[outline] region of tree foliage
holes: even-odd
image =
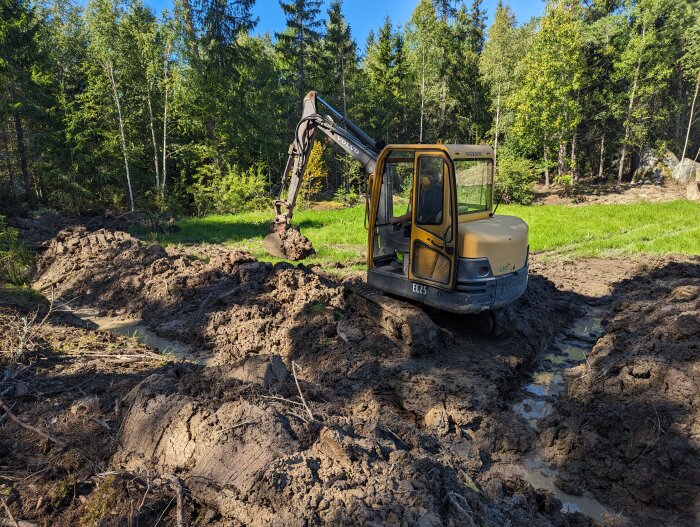
[[[700,150],[700,4],[690,0],[548,0],[542,17],[519,24],[510,8],[501,1],[490,19],[481,0],[419,0],[404,28],[385,18],[358,49],[340,0],[331,1],[325,13],[319,0],[284,0],[279,4],[287,26],[275,35],[256,35],[251,0],[175,0],[170,11],[156,13],[142,0],[0,0],[0,199],[6,207],[47,207],[76,211],[161,207],[177,211],[238,210],[259,205],[279,191],[279,180],[304,94],[313,89],[378,140],[390,143],[445,141],[494,144],[499,174],[513,199],[528,199],[514,187],[527,187],[533,176],[588,177],[630,179],[646,152],[668,150],[693,158]],[[362,167],[318,140],[313,156],[317,176],[309,194],[354,196],[366,191]]]

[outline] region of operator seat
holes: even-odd
[[[422,186],[417,218],[419,223],[429,225],[442,224],[443,208],[443,190],[441,185],[434,185],[432,179],[427,176],[422,176],[421,180]]]

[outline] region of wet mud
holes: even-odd
[[[315,268],[257,262],[248,254],[223,250],[205,261],[146,244],[119,230],[73,227],[48,240],[37,264],[35,287],[54,294],[73,309],[90,308],[100,317],[137,320],[158,336],[184,343],[207,363],[167,361],[130,379],[109,428],[110,449],[99,453],[101,473],[114,472],[116,495],[140,500],[150,478],[159,478],[158,496],[173,495],[172,477],[186,489],[185,506],[165,506],[166,524],[173,524],[180,511],[188,524],[227,525],[658,525],[663,513],[672,513],[677,525],[692,525],[697,446],[697,284],[700,261],[647,260],[644,268],[631,261],[540,262],[534,257],[528,292],[512,307],[510,328],[500,340],[483,338],[459,317],[434,312],[378,294],[356,280],[338,282]],[[623,421],[652,415],[661,422],[631,452]],[[103,483],[85,489],[86,501],[71,499],[42,518],[82,514]],[[34,518],[21,498],[10,505],[20,517]],[[126,524],[135,517],[127,507],[115,507],[116,517]],[[29,495],[24,485],[15,484],[19,497]],[[19,410],[31,409],[32,401],[20,400]],[[660,491],[651,479],[660,477],[666,486]]]

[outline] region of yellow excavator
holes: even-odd
[[[282,192],[287,191],[287,198],[274,200],[275,216],[264,242],[269,254],[287,259],[283,241],[291,226],[293,212],[315,133],[319,130],[364,166],[368,177],[365,223],[369,233],[367,252],[368,284],[387,293],[454,313],[479,313],[494,314],[488,325],[496,326],[496,310],[513,302],[525,292],[528,281],[528,225],[518,217],[495,214],[493,207],[494,152],[490,146],[458,144],[383,144],[375,141],[311,90],[304,100],[302,118],[297,126],[282,181]],[[319,114],[318,102],[328,108],[329,114]]]

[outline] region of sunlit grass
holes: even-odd
[[[571,257],[644,253],[673,253],[700,254],[700,204],[680,200],[665,203],[601,204],[579,206],[563,205],[529,206],[501,205],[497,213],[519,216],[530,225],[530,245],[533,252]],[[312,242],[317,251],[315,255],[303,261],[307,264],[331,265],[337,262],[359,269],[364,267],[367,245],[367,232],[364,226],[365,206],[332,210],[302,210],[295,213],[294,223]],[[160,237],[162,241],[168,243],[215,243],[249,251],[260,260],[275,262],[279,261],[265,253],[262,241],[272,216],[271,212],[264,211],[232,215],[211,215],[199,218],[187,218],[179,222],[180,231]]]

